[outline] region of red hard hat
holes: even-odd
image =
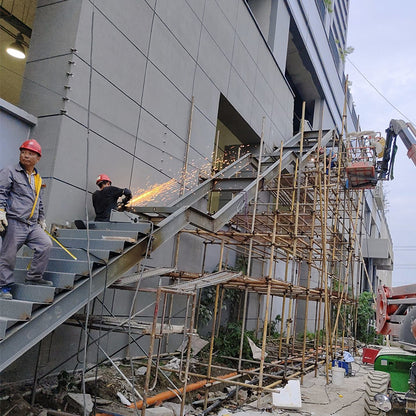
[[[110,184],[112,183],[111,179],[105,174],[101,174],[97,177],[96,182],[97,186],[100,182],[106,181],[110,182]]]
[[[25,149],[33,151],[39,154],[39,156],[42,156],[42,152],[40,144],[34,139],[30,139],[23,142],[24,143],[20,146],[19,150]]]

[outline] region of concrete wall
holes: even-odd
[[[31,128],[36,125],[37,119],[26,112],[2,99],[0,99],[0,140],[1,144],[0,159],[0,169],[9,165],[16,164],[19,160],[19,148],[22,143],[29,138]]]
[[[202,165],[210,165],[214,144],[220,93],[226,97],[259,136],[265,116],[265,139],[268,144],[277,144],[291,136],[293,105],[292,93],[259,32],[244,2],[240,0],[188,2],[184,0],[149,2],[144,0],[123,2],[123,9],[117,2],[105,1],[91,2],[71,0],[64,2],[40,2],[36,15],[21,102],[23,108],[41,118],[35,132],[45,149],[45,155],[40,166],[43,175],[50,180],[46,200],[48,222],[60,222],[85,217],[85,192],[94,192],[96,175],[106,172],[116,185],[130,187],[133,191],[175,179],[179,181],[188,140],[190,144],[188,173],[196,177]],[[192,96],[194,100],[191,134],[188,138]],[[56,204],[65,196],[70,196],[71,204]],[[169,197],[175,198],[181,186],[177,186]],[[87,211],[92,215],[89,195]]]

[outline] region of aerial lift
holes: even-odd
[[[369,372],[366,383],[364,408],[366,416],[373,415],[385,415],[392,410],[399,408],[410,414],[416,414],[416,284],[390,288],[385,285],[378,288],[376,304],[376,329],[377,333],[388,336],[392,342],[397,341],[400,347],[387,347],[380,350],[374,361],[374,371]],[[354,133],[349,140],[347,148],[347,161],[346,172],[350,187],[361,189],[374,187],[379,180],[385,180],[394,179],[392,174],[395,156],[397,150],[396,139],[398,135],[407,148],[407,156],[416,164],[416,130],[414,126],[401,120],[392,119],[386,131],[386,141],[378,134],[371,132]]]
[[[407,149],[407,156],[416,164],[416,129],[411,123],[407,123],[402,120],[392,119],[386,131],[386,139],[382,138],[380,134],[375,132],[363,132],[353,133],[347,136],[347,154],[346,171],[349,188],[362,189],[374,188],[379,180],[386,180],[393,179],[393,166],[397,149],[396,142],[397,135],[400,137]]]
[[[416,414],[416,288],[416,284],[390,288],[385,286],[378,288],[376,304],[376,329],[379,334],[388,335],[393,341],[398,341],[399,347],[388,347],[380,350],[374,362],[374,370],[369,373],[366,380],[365,401],[365,415],[385,415],[389,410],[400,408],[411,414]]]

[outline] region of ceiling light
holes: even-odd
[[[8,54],[14,57],[19,59],[23,59],[26,57],[25,50],[24,46],[23,45],[24,40],[22,35],[23,34],[19,33],[16,38],[16,41],[9,45],[7,49],[6,50]]]

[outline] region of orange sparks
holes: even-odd
[[[155,200],[157,196],[162,196],[163,193],[170,192],[177,184],[177,182],[174,178],[162,184],[155,185],[150,189],[139,194],[138,196],[134,196],[128,205],[135,205],[144,204]]]

